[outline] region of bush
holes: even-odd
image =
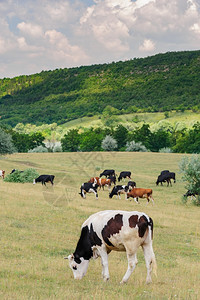
[[[38,146],[28,151],[28,153],[44,153],[48,152],[48,149],[45,147],[41,145],[39,146]]]
[[[62,146],[60,145],[55,145],[53,149],[53,152],[62,152]]]
[[[188,190],[189,190],[194,193],[198,194],[198,196],[192,200],[195,205],[200,205],[200,155],[193,155],[189,158],[187,157],[183,157],[179,165],[180,171],[183,175],[182,176],[182,180],[186,182],[185,188]],[[187,199],[183,199],[185,200],[186,203],[187,201]]]
[[[148,151],[146,147],[140,142],[130,141],[132,142],[127,142],[126,147],[126,151],[130,151],[129,152],[131,151],[140,152],[146,152]]]
[[[163,147],[165,148],[162,148],[158,151],[161,153],[172,153],[173,152],[171,148],[167,147]]]
[[[103,150],[108,151],[112,151],[118,147],[117,141],[112,137],[109,135],[107,135],[103,140],[101,146]]]
[[[37,178],[39,176],[38,172],[34,169],[32,168],[28,168],[30,169],[27,169],[22,172],[18,170],[14,170],[16,171],[11,174],[8,174],[5,178],[4,180],[7,182],[18,182],[20,183],[33,182],[33,179]]]
[[[17,152],[17,150],[14,145],[13,142],[11,135],[7,133],[1,128],[0,129],[0,154],[10,154],[16,152]]]

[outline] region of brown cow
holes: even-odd
[[[5,170],[0,170],[0,178],[1,176],[4,180],[5,174]]]
[[[148,202],[148,204],[151,199],[154,205],[154,200],[152,196],[153,191],[152,190],[152,189],[137,188],[133,188],[130,192],[127,193],[127,198],[132,197],[133,197],[136,202],[139,203],[138,200],[138,198],[147,198]]]
[[[110,190],[112,181],[110,180],[112,179],[101,178],[97,177],[93,177],[87,182],[90,183],[95,183],[99,185],[99,186],[101,190],[101,186],[102,187],[104,191],[104,187],[107,186],[108,186],[109,191]]]

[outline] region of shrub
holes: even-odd
[[[126,151],[130,151],[128,152],[132,151],[141,152],[146,152],[148,151],[146,147],[140,142],[130,141],[132,142],[127,142],[126,147]]]
[[[27,169],[22,172],[18,170],[14,170],[16,171],[11,174],[8,174],[5,178],[4,180],[7,182],[17,182],[22,183],[29,182],[33,182],[33,179],[37,178],[39,176],[38,172],[34,169],[32,168],[28,168],[30,169]]]
[[[38,146],[34,148],[29,150],[28,153],[44,153],[48,152],[48,149],[45,147],[41,145],[39,146]]]
[[[172,153],[173,152],[171,148],[167,147],[163,147],[165,148],[162,148],[158,151],[161,153]]]
[[[60,145],[55,145],[53,149],[53,152],[62,152],[62,146]]]
[[[101,146],[103,150],[108,151],[112,151],[118,147],[117,141],[112,137],[109,135],[107,135],[103,140]]]
[[[179,165],[180,171],[182,174],[182,180],[186,182],[185,188],[190,191],[198,194],[198,196],[192,200],[195,205],[200,205],[200,155],[193,155],[189,158],[184,156],[180,162]],[[186,203],[187,201],[187,199],[183,199],[185,200]]]

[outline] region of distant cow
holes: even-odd
[[[118,182],[120,182],[122,179],[123,177],[124,179],[127,178],[131,179],[131,172],[129,171],[124,171],[122,172],[121,172],[118,178]]]
[[[81,192],[79,194],[82,196],[80,197],[86,198],[86,193],[91,193],[92,191],[95,195],[96,199],[98,199],[98,195],[97,191],[98,185],[97,183],[86,182],[88,183],[83,183],[80,188]]]
[[[169,170],[165,170],[161,171],[160,175],[163,175],[170,172]]]
[[[100,190],[102,186],[103,190],[104,190],[105,185],[106,187],[107,185],[110,190],[111,185],[112,181],[111,183],[111,179],[103,178],[96,177],[92,177],[88,182],[89,183],[96,183],[100,188]]]
[[[135,187],[136,187],[136,182],[132,181],[129,181],[127,184],[129,190],[130,190]]]
[[[128,191],[128,186],[124,185],[117,185],[115,186],[114,186],[110,194],[109,193],[109,198],[111,198],[115,195],[118,196],[119,199],[121,199],[120,194],[123,193],[125,194],[125,198],[126,200],[126,195]]]
[[[95,259],[101,256],[102,270],[102,274],[104,281],[109,280],[108,255],[112,250],[119,251],[126,251],[128,262],[128,268],[121,282],[122,283],[126,283],[137,264],[137,249],[141,246],[143,250],[146,263],[147,271],[146,283],[151,283],[151,273],[152,269],[156,272],[156,260],[152,245],[153,233],[153,221],[149,216],[142,212],[132,211],[108,210],[104,211],[98,212],[90,216],[82,225],[80,237],[75,250],[74,253],[66,257],[69,261],[69,265],[73,273],[75,279],[81,279],[85,276],[91,258]]]
[[[25,171],[16,170],[18,169],[13,169],[10,174],[14,173],[16,171],[20,171],[18,172],[22,173]]]
[[[115,176],[115,170],[111,169],[112,170],[105,170],[101,173],[99,177],[105,176],[107,179],[107,177],[112,175]]]
[[[192,200],[193,197],[197,198],[195,197],[199,195],[197,192],[193,192],[190,190],[189,190],[185,193],[187,194],[184,194],[185,199],[186,198],[190,196]]]
[[[107,178],[111,180],[111,184],[113,182],[115,186],[116,182],[116,176],[114,175],[115,176],[112,175]]]
[[[148,204],[151,199],[154,205],[154,200],[152,196],[153,191],[151,190],[153,189],[138,188],[134,188],[129,192],[127,194],[127,200],[130,197],[134,198],[134,199],[138,204],[138,198],[146,198],[148,202]]]
[[[0,178],[1,176],[4,180],[5,174],[5,170],[0,170]]]
[[[175,173],[173,172],[166,172],[166,173],[159,175],[157,179],[156,184],[157,186],[160,182],[162,186],[163,184],[161,183],[166,182],[167,182],[167,186],[169,186],[169,182],[172,187],[171,179],[173,179],[175,184],[176,180],[175,177]]]
[[[40,175],[39,177],[33,180],[33,184],[36,184],[37,182],[41,182],[43,186],[44,184],[46,187],[46,183],[49,182],[53,185],[53,183],[55,176],[53,175]]]

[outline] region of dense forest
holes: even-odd
[[[109,64],[96,65],[73,68],[57,69],[53,71],[43,71],[38,74],[0,79],[0,123],[14,127],[19,122],[39,125],[43,123],[49,124],[54,122],[61,124],[80,117],[101,114],[108,104],[112,109],[112,114],[119,114],[146,111],[152,112],[163,111],[193,109],[200,110],[200,51],[186,51],[182,52],[170,52],[145,58],[137,58],[127,61],[114,62]]]

